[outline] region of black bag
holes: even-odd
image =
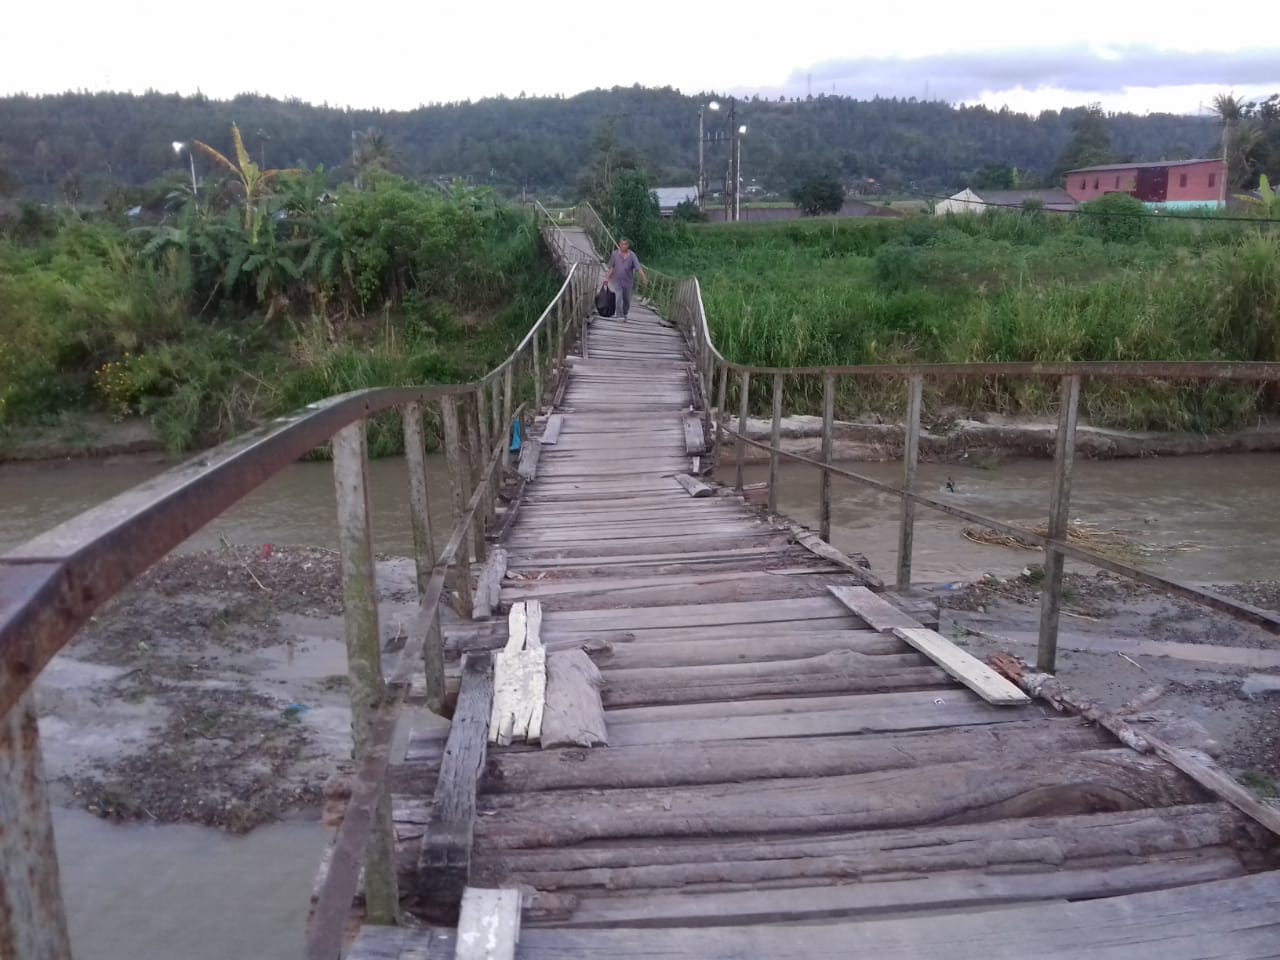
[[[616,307],[616,294],[606,286],[601,287],[595,298],[594,303],[596,312],[600,317],[608,318],[614,315]]]

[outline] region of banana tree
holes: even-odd
[[[1280,193],[1272,187],[1266,174],[1261,174],[1258,191],[1259,197],[1248,195],[1237,195],[1239,199],[1260,208],[1259,213],[1267,218],[1280,218]]]
[[[252,241],[256,242],[261,218],[257,215],[260,201],[267,195],[273,182],[286,175],[303,173],[297,169],[283,169],[263,170],[251,160],[237,125],[233,123],[231,129],[236,159],[234,163],[219,151],[198,140],[192,141],[197,148],[217,165],[232,173],[239,181],[244,191],[244,228],[250,235]]]

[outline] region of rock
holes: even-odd
[[[1254,673],[1248,675],[1242,683],[1241,692],[1252,699],[1270,694],[1280,694],[1280,676],[1267,674]]]

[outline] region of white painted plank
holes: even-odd
[[[520,931],[521,895],[519,889],[486,889],[466,887],[463,894],[457,929],[455,960],[514,960]]]
[[[920,627],[894,627],[891,632],[928,657],[949,674],[991,704],[998,706],[1013,706],[1024,705],[1030,702],[1028,695],[994,670],[931,629]]]
[[[832,585],[827,588],[845,606],[874,629],[882,632],[900,628],[919,628],[923,625],[906,613],[863,586],[842,586]]]

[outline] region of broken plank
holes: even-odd
[[[704,453],[706,449],[706,443],[701,418],[695,413],[686,413],[682,419],[685,441],[686,452],[690,455],[696,455]]]
[[[532,480],[536,478],[538,461],[541,445],[536,439],[526,438],[522,445],[518,465],[518,473],[524,480]]]
[[[829,592],[853,613],[868,624],[873,629],[883,632],[890,631],[896,628],[921,628],[921,624],[905,612],[894,606],[864,586],[839,586],[833,585],[828,587]]]
[[[546,707],[543,715],[541,744],[543,748],[574,746],[589,747],[608,744],[607,729],[600,691],[604,681],[598,668],[582,650],[565,650],[553,653],[548,657],[546,669]]]
[[[546,651],[542,644],[540,633],[542,614],[539,600],[514,603],[509,616],[509,637],[505,648],[494,656],[494,692],[488,739],[504,746],[516,741],[534,742],[539,739],[545,703],[546,679]]]
[[[424,900],[447,914],[458,909],[469,876],[474,833],[477,785],[485,761],[488,726],[493,702],[492,659],[487,652],[472,652],[464,658],[459,694],[428,818],[428,825],[421,848],[416,879],[416,893]]]
[[[792,533],[797,543],[821,559],[837,564],[856,577],[867,587],[877,590],[883,589],[883,582],[867,568],[851,557],[822,540],[818,535],[788,522],[787,527]]]
[[[514,960],[520,931],[521,894],[519,889],[482,889],[468,886],[464,891],[457,928],[457,942],[455,960]]]
[[[939,633],[924,627],[894,627],[891,632],[931,659],[951,675],[989,703],[999,706],[1021,706],[1030,702],[1029,695],[989,666],[958,647]]]
[[[713,488],[699,480],[687,474],[676,474],[674,479],[692,498],[704,498],[714,496]]]
[[[499,605],[502,580],[506,573],[508,558],[507,550],[501,547],[494,547],[490,551],[478,578],[473,601],[473,619],[488,619]]]
[[[564,422],[564,415],[557,413],[549,416],[541,438],[540,443],[547,446],[555,445],[558,441]]]

